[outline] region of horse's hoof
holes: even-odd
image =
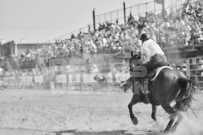
[[[138,123],[138,121],[136,117],[132,118],[132,121],[134,125],[137,125]]]
[[[170,128],[167,127],[163,132],[165,134],[169,133],[170,132]]]
[[[156,116],[155,115],[151,115],[151,117],[156,123]]]

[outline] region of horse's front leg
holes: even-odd
[[[156,120],[156,114],[157,106],[152,104],[152,112],[151,117],[155,122]]]
[[[137,104],[136,103],[140,102],[139,99],[140,101],[140,97],[139,94],[134,94],[132,98],[130,104],[129,102],[128,106],[130,117],[134,125],[137,125],[138,124],[138,120],[137,119],[134,115],[133,112],[133,107],[132,109],[133,105]]]

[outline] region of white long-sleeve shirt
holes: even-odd
[[[143,42],[143,44],[141,46],[141,51],[142,59],[143,63],[144,63],[148,62],[151,58],[153,56],[156,54],[164,55],[164,53],[160,47],[156,42],[151,39],[148,40]]]

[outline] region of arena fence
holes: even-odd
[[[188,59],[188,65],[190,73],[190,78],[196,83],[197,87],[202,90],[203,88],[203,57],[201,56],[197,57],[191,58]]]
[[[41,90],[45,89],[50,90],[56,90],[75,91],[98,91],[121,92],[121,90],[118,85],[119,82],[125,80],[129,77],[129,73],[109,73],[103,74],[104,79],[98,80],[95,79],[96,73],[63,73],[61,74],[54,75],[48,74],[40,75],[6,75],[2,76],[2,84],[3,88],[8,89],[36,89]]]
[[[42,71],[41,73],[24,72],[19,73],[11,72],[11,74],[3,74],[1,77],[0,85],[1,85],[6,89],[32,89],[41,90],[45,89],[50,90],[54,90],[75,91],[92,91],[99,92],[97,91],[121,92],[121,89],[120,89],[118,84],[122,81],[126,81],[129,77],[130,76],[129,72],[125,72],[122,70],[123,72],[117,72],[119,71],[113,72],[113,71],[105,73],[102,73],[102,75],[103,79],[96,79],[97,74],[99,73],[89,73],[80,71],[76,72],[64,72],[65,70],[61,72],[58,68],[56,73],[52,72],[53,71],[46,72]],[[203,90],[203,57],[193,57],[195,58],[184,59],[179,63],[183,63],[185,59],[186,60],[187,68],[187,72],[186,74],[195,82],[199,89]],[[178,64],[178,61],[170,60],[174,63]],[[63,67],[58,67],[61,69],[63,69]]]

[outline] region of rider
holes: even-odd
[[[158,67],[168,65],[166,56],[165,55],[162,49],[161,48],[156,42],[151,39],[149,39],[148,35],[144,33],[143,35],[142,33],[140,40],[142,41],[141,50],[141,57],[142,65],[140,66],[143,66],[147,68],[147,71],[148,73],[154,69],[156,69]]]
[[[140,79],[140,77],[132,76],[133,71],[138,71],[144,67],[145,69],[146,67],[147,74],[151,71],[159,67],[168,65],[167,60],[167,59],[164,53],[160,47],[156,42],[151,39],[149,39],[148,35],[144,33],[143,35],[142,33],[140,40],[142,41],[141,50],[141,65],[139,66],[137,66],[137,62],[135,67],[134,65],[132,70],[131,68],[131,76],[127,81],[127,82],[131,81],[129,82],[139,81]],[[145,95],[145,99],[148,103],[149,102],[148,95],[147,91],[146,93],[142,93]],[[144,78],[145,78],[148,76],[146,75]]]

